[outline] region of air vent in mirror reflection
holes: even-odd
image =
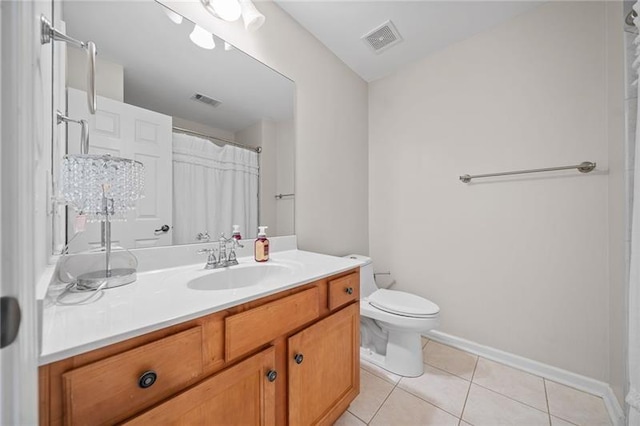
[[[192,95],[190,99],[207,105],[212,107],[216,107],[220,105],[222,101],[219,101],[203,94],[199,93],[194,93],[196,94]]]

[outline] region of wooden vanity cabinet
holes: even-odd
[[[129,426],[164,425],[182,425],[186,424],[199,425],[255,425],[272,426],[276,424],[276,397],[275,349],[271,347],[209,378],[150,410],[124,423]]]
[[[359,392],[359,305],[355,303],[288,338],[288,379],[289,425],[332,424],[344,411]]]
[[[167,424],[250,425],[330,425],[342,414],[359,392],[359,268],[334,276],[115,344],[40,367],[40,425]]]

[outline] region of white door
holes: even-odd
[[[34,425],[38,424],[37,373],[39,354],[35,286],[44,269],[51,246],[47,247],[47,213],[50,209],[50,200],[47,196],[47,175],[51,162],[50,146],[52,121],[51,116],[51,44],[41,45],[39,20],[41,13],[52,19],[52,6],[50,1],[1,1],[0,6],[0,80],[1,104],[0,185],[0,282],[2,338],[0,348],[0,425]],[[12,338],[8,338],[8,331],[13,331]]]
[[[98,109],[95,115],[90,115],[87,108],[86,93],[69,87],[67,91],[68,114],[69,118],[89,120],[90,154],[107,154],[137,160],[143,163],[145,168],[145,183],[144,198],[138,201],[136,209],[128,214],[126,222],[112,222],[112,243],[126,248],[143,248],[168,245],[172,244],[172,117],[103,97],[98,96]],[[100,223],[88,224],[85,232],[77,236],[70,244],[70,253],[101,246]],[[80,129],[78,125],[68,124],[68,153],[80,153]],[[68,209],[68,240],[74,235],[75,211]],[[161,230],[165,225],[169,227],[168,231]]]

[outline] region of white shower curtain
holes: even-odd
[[[228,238],[232,231],[232,225],[239,225],[243,238],[254,236],[258,225],[258,198],[259,170],[258,153],[231,145],[219,146],[206,139],[179,133],[173,133],[173,195],[174,244],[195,243],[197,234],[207,231],[212,241],[216,241],[223,232]]]
[[[640,425],[640,149],[640,116],[638,116],[635,141],[635,156],[633,190],[633,201],[631,225],[631,249],[629,283],[628,295],[629,299],[629,326],[628,357],[629,391],[625,399],[629,407],[628,424],[635,426]],[[640,66],[640,36],[637,36],[634,42],[637,47],[635,60],[632,67],[637,71]],[[640,14],[640,3],[636,3],[632,8]],[[640,28],[640,19],[636,18],[633,23]],[[638,86],[636,79],[635,85]]]

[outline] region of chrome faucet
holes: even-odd
[[[218,263],[217,267],[225,267],[229,266],[228,262],[227,253],[226,249],[227,249],[226,245],[229,240],[225,238],[224,233],[221,233],[218,241],[219,243],[219,256]]]
[[[226,238],[222,232],[219,239],[219,250],[218,267],[224,267],[238,265],[235,249],[238,247],[242,248],[243,246],[234,237]],[[231,244],[231,246],[227,248],[227,244]]]
[[[241,248],[245,247],[241,244],[239,242],[236,238],[232,237],[230,239],[231,244],[232,244],[229,250],[229,252],[227,260],[228,266],[231,266],[239,264],[238,263],[235,251],[236,248]]]
[[[210,237],[207,231],[203,231],[205,232],[201,232],[196,235],[196,240],[208,242],[210,239]]]
[[[198,250],[197,254],[208,254],[207,262],[204,269],[215,269],[238,265],[235,249],[238,247],[242,248],[243,247],[234,237],[226,238],[223,233],[221,233],[218,242],[219,245],[217,249],[219,253],[217,260],[214,254],[216,250],[215,248],[204,249]],[[226,246],[231,243],[230,247]]]

